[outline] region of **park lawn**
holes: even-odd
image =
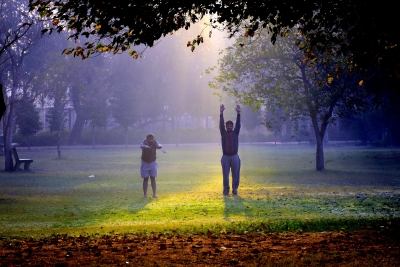
[[[315,148],[307,145],[282,145],[240,144],[240,156],[242,161],[241,180],[238,197],[222,196],[222,183],[220,161],[221,149],[219,144],[200,144],[196,145],[164,145],[163,151],[158,151],[159,176],[157,180],[158,199],[142,198],[142,180],[140,176],[140,150],[138,146],[122,147],[62,147],[62,158],[57,158],[56,148],[33,147],[29,152],[26,148],[19,148],[20,157],[33,159],[30,172],[0,172],[0,236],[36,236],[68,233],[72,235],[87,234],[173,232],[206,232],[209,228],[215,233],[257,231],[318,231],[362,228],[369,227],[390,227],[399,222],[400,214],[399,202],[400,192],[400,148],[378,148],[347,146],[326,146],[325,151],[326,170],[322,172],[315,171]],[[4,166],[4,157],[0,157],[0,166]]]

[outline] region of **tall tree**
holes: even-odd
[[[139,121],[139,118],[137,108],[137,103],[140,101],[137,96],[138,91],[133,85],[129,84],[120,84],[112,91],[112,96],[110,100],[110,107],[112,116],[118,124],[122,126],[125,132],[125,146],[128,147],[128,138],[129,128],[135,126],[133,125]]]
[[[92,129],[92,146],[94,150],[96,146],[96,139],[95,137],[96,133],[96,129],[104,129],[106,128],[109,115],[108,95],[107,90],[103,90],[99,92],[97,90],[96,94],[92,96],[92,101],[88,103],[88,106],[86,107],[87,117],[87,122]]]
[[[50,132],[56,132],[57,140],[57,153],[59,158],[61,158],[61,132],[65,129],[66,115],[65,107],[68,102],[67,95],[65,92],[66,88],[58,88],[53,94],[53,105],[50,109],[47,115],[47,120],[50,126]]]
[[[3,117],[3,130],[5,141],[4,147],[5,157],[5,171],[13,171],[13,162],[11,154],[11,148],[13,132],[15,128],[15,110],[21,101],[33,101],[39,93],[41,88],[35,85],[34,81],[36,76],[42,69],[41,58],[37,56],[38,48],[37,44],[41,41],[40,25],[33,25],[29,31],[19,38],[10,46],[5,50],[4,56],[8,58],[7,64],[0,65],[2,77],[1,78],[4,83],[3,90],[4,98],[6,106],[6,110]],[[21,18],[25,18],[27,13],[26,6],[20,1],[12,1],[9,13],[6,17],[11,25],[19,25],[21,22]]]
[[[10,56],[6,54],[6,50],[26,34],[29,30],[33,24],[33,19],[26,15],[22,15],[21,12],[16,18],[17,13],[15,11],[18,5],[20,5],[20,12],[24,8],[24,5],[18,1],[9,2],[11,1],[0,0],[0,63],[0,72],[6,71],[5,70],[2,65],[7,63],[10,58]],[[0,87],[1,91],[0,98],[0,117],[3,117],[6,107],[3,92],[3,82],[0,78]],[[19,16],[20,20],[17,20]]]
[[[30,137],[34,135],[42,129],[42,124],[40,121],[39,113],[36,107],[32,101],[22,101],[16,111],[16,123],[18,126],[18,132],[27,139],[28,150],[30,150]]]
[[[70,78],[68,80],[68,87],[71,101],[76,114],[76,118],[68,141],[68,145],[79,144],[80,142],[82,131],[89,118],[88,116],[94,100],[92,99],[96,98],[96,100],[103,99],[104,94],[109,87],[108,79],[112,72],[107,65],[108,61],[108,57],[98,57],[87,61],[79,62],[69,59],[69,61],[64,64],[67,64],[67,73]]]
[[[348,64],[344,63],[343,57],[327,57],[325,62],[321,61],[310,61],[294,43],[295,32],[290,37],[277,39],[276,45],[271,45],[265,37],[255,40],[244,50],[241,45],[243,40],[238,37],[237,44],[227,49],[227,53],[220,61],[220,73],[213,84],[216,89],[220,88],[235,95],[247,104],[261,104],[266,106],[268,110],[276,114],[284,110],[285,114],[278,114],[283,117],[289,116],[293,121],[304,120],[309,120],[315,134],[316,146],[316,169],[320,171],[325,169],[323,142],[328,125],[338,117],[345,116],[349,110],[356,112],[362,111],[367,105],[366,90],[362,84],[362,79],[357,75],[351,73],[348,68]]]

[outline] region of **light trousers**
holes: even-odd
[[[225,193],[229,193],[230,188],[229,184],[229,180],[230,170],[232,173],[232,192],[237,192],[239,186],[240,180],[240,171],[241,161],[238,155],[239,154],[236,154],[231,156],[223,155],[221,159],[222,170],[223,174],[223,192]]]

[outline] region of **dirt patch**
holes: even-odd
[[[0,266],[170,266],[289,266],[400,266],[400,231],[386,231],[338,232],[308,233],[252,234],[231,235],[226,233],[215,237],[211,232],[207,234],[179,235],[171,235],[155,234],[150,236],[132,235],[119,235],[70,237],[66,235],[39,239],[25,238],[12,239],[6,238],[1,239],[0,254]]]

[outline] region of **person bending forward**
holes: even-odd
[[[152,198],[157,198],[156,189],[156,178],[158,174],[158,165],[156,161],[156,150],[162,148],[162,145],[158,143],[155,139],[153,134],[148,134],[145,140],[139,145],[142,150],[141,163],[141,176],[143,179],[143,188],[144,198],[147,198],[147,193],[148,183],[149,177],[150,177],[153,194]]]

